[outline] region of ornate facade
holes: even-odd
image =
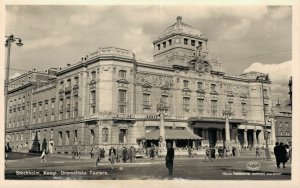
[[[264,110],[267,117],[271,106],[270,96],[271,92],[271,80],[257,80],[258,76],[265,76],[261,73],[252,72],[236,76],[223,73],[221,60],[210,56],[207,49],[208,39],[198,30],[184,23],[179,16],[175,23],[169,27],[153,42],[154,48],[154,62],[145,62],[137,60],[133,51],[111,47],[100,48],[84,57],[78,62],[56,71],[54,78],[45,79],[34,86],[26,86],[32,80],[25,80],[25,85],[19,84],[22,76],[10,81],[10,86],[14,85],[9,94],[8,119],[6,133],[11,139],[10,144],[13,148],[27,151],[32,148],[33,142],[37,139],[39,143],[45,142],[52,153],[69,153],[74,145],[80,145],[83,151],[87,152],[96,145],[103,147],[108,147],[112,145],[140,145],[145,144],[145,135],[158,129],[160,124],[160,118],[157,113],[160,100],[166,108],[163,122],[166,132],[173,129],[179,136],[181,130],[184,135],[190,135],[193,139],[197,134],[202,140],[194,140],[187,138],[172,138],[173,143],[178,147],[186,145],[222,145],[225,139],[225,111],[229,112],[230,141],[241,146],[265,145],[265,135],[270,135],[272,124],[264,122]],[[30,97],[27,104],[28,112],[23,116],[19,116],[14,112],[19,107],[14,101],[15,96],[24,96],[28,92]],[[10,124],[18,118],[28,119],[27,124],[22,125]],[[274,142],[275,138],[269,136],[270,142]],[[152,142],[156,142],[159,138],[153,138]],[[23,135],[21,140],[19,135]]]

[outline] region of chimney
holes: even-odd
[[[72,64],[67,64],[67,67],[70,67],[71,65]]]

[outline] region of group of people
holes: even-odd
[[[120,147],[116,148],[112,147],[109,149],[109,155],[108,153],[109,158],[108,159],[111,163],[113,169],[113,167],[115,162],[119,163],[120,162],[126,163],[129,160],[130,163],[134,162],[136,158],[136,151],[134,147],[132,146],[128,148],[124,146],[125,147]],[[99,162],[105,158],[105,149],[99,147],[96,154],[95,162],[95,166],[97,166]],[[92,148],[90,153],[92,159],[94,156],[94,149]]]
[[[205,149],[205,154],[204,161],[206,161],[206,159],[210,159],[210,161],[217,158],[221,158],[232,156],[233,157],[238,157],[240,156],[240,152],[238,148],[234,146],[230,147],[232,146],[227,147],[225,146],[220,146],[212,147],[206,146]],[[216,158],[216,151],[218,154],[218,156]]]
[[[290,159],[291,157],[291,149],[288,145],[284,145],[281,141],[281,143],[276,142],[275,145],[274,149],[274,153],[276,160],[276,164],[279,169],[280,167],[281,162],[284,169],[285,167],[285,165],[288,160],[292,160]]]

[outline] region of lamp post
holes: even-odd
[[[259,81],[261,81],[262,93],[262,100],[263,110],[264,126],[264,136],[266,143],[266,147],[268,147],[268,136],[266,124],[266,119],[265,115],[266,117],[265,107],[264,100],[265,102],[264,89],[264,82],[269,80],[269,76],[267,75],[260,75],[262,76],[257,76],[256,80]]]
[[[9,79],[10,61],[10,56],[11,44],[15,42],[16,42],[16,45],[20,47],[23,45],[21,38],[17,38],[13,36],[15,35],[11,35],[9,36],[5,36],[6,38],[5,47],[7,47],[7,56],[6,60],[5,77],[5,83],[4,87],[5,93],[5,126],[5,136],[6,134],[7,120],[8,120],[7,116],[7,112],[8,106],[7,108],[8,102],[8,91]],[[17,39],[17,43],[16,41]]]
[[[166,105],[162,98],[161,97],[160,101],[157,106],[158,115],[160,118],[160,131],[159,142],[160,154],[162,154],[162,153],[165,149],[165,137],[164,120],[165,116],[168,109],[167,103]]]
[[[230,132],[229,119],[231,119],[231,117],[232,113],[230,109],[228,109],[227,103],[225,106],[225,110],[223,112],[223,117],[225,120],[225,146],[231,145],[230,144]]]

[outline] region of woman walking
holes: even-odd
[[[113,146],[112,146],[110,150],[109,151],[109,158],[111,165],[111,169],[114,169],[114,164],[116,155],[116,151]]]
[[[40,158],[41,158],[41,163],[44,162],[46,162],[46,153],[45,149],[44,149]]]

